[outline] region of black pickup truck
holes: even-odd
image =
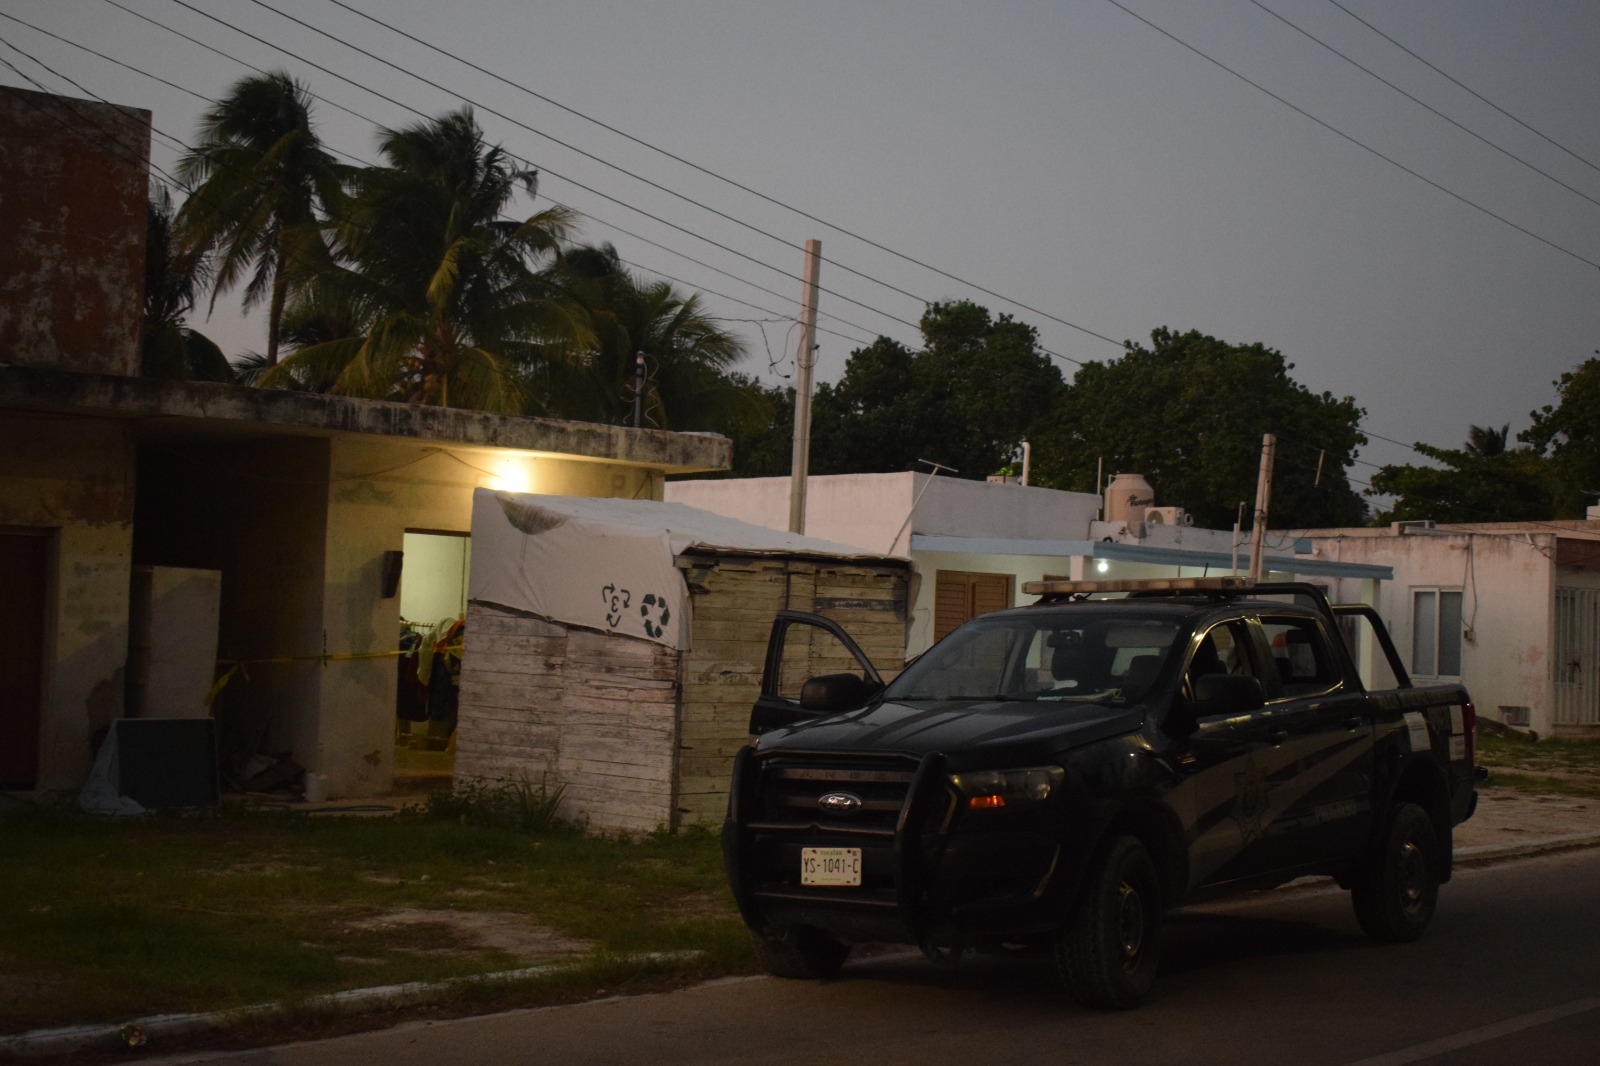
[[[1178,905],[1322,873],[1349,890],[1361,927],[1380,941],[1420,937],[1452,872],[1452,829],[1475,810],[1474,708],[1460,684],[1413,687],[1376,613],[1363,606],[1331,606],[1317,587],[1202,578],[1123,583],[1043,582],[1023,586],[1039,603],[974,618],[916,659],[888,686],[842,628],[821,616],[785,611],[774,621],[762,690],[750,723],[756,739],[736,757],[723,840],[729,883],[767,969],[786,978],[836,974],[854,942],[915,943],[937,962],[952,962],[965,950],[1048,949],[1070,994],[1091,1007],[1130,1008],[1148,991],[1159,963],[1161,914]],[[1368,690],[1358,666],[1388,669],[1384,688]]]

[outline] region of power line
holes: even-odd
[[[340,0],[327,0],[333,4],[521,92],[707,176],[842,235],[1018,308],[1120,347],[1122,342],[1066,319],[1018,301],[887,246],[774,197],[593,117],[402,29]],[[858,272],[835,260],[825,257],[823,261],[889,288],[894,287]],[[1080,361],[1058,356],[1079,365]]]
[[[1590,203],[1600,208],[1600,201],[1513,153],[1428,104],[1409,92],[1370,69],[1267,6],[1260,0],[1249,0],[1254,5],[1328,51],[1419,106],[1489,147]]]
[[[1337,0],[1328,1],[1345,14],[1461,89],[1504,116],[1563,152],[1594,170],[1600,171],[1600,166],[1578,154],[1466,85],[1351,10]]]
[[[348,41],[307,21],[285,12],[262,0],[248,0],[254,4],[277,15],[433,88],[456,97],[531,133],[649,186],[753,232],[778,242],[786,248],[798,251],[800,247],[777,235],[611,162],[469,97]],[[927,306],[931,301],[919,295],[833,260],[828,262],[846,272]],[[819,291],[877,314],[913,329],[920,329],[919,325],[888,312],[819,285]],[[547,168],[543,168],[556,177],[628,208],[656,221],[682,229],[659,217],[610,196]],[[697,234],[691,235],[766,268],[783,274],[793,280],[802,280],[789,272]],[[1032,311],[1120,346],[1119,342],[1062,319],[1030,308]],[[1040,346],[1040,350],[1053,357],[1081,367],[1082,362]],[[411,38],[453,59],[458,57],[416,38]],[[213,16],[205,16],[241,32],[246,32]],[[172,0],[182,6],[195,10],[186,0]],[[372,19],[391,29],[387,23]],[[365,13],[347,8],[366,17]],[[475,69],[483,69],[467,63]]]
[[[1600,269],[1600,263],[1544,237],[1452,190],[1352,136],[1251,79],[1192,45],[1116,0],[1105,1],[1189,51],[1348,142],[1454,199],[1511,228],[1587,265]]]
[[[643,216],[797,282],[803,278],[629,203],[545,166],[539,167],[523,157],[508,152],[517,161]],[[185,0],[170,0],[178,5],[297,60],[427,120],[431,117],[422,111],[302,56],[298,56],[258,35],[202,10]],[[470,98],[450,91],[396,64],[372,55],[377,61],[509,122],[542,136],[537,130],[492,108],[483,107]],[[916,323],[825,287],[819,287],[819,291],[915,330],[919,328]],[[323,34],[365,56],[372,54],[330,35]],[[283,16],[299,23],[291,16]]]

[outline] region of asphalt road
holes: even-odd
[[[1332,888],[1282,892],[1174,914],[1166,927],[1164,968],[1150,999],[1137,1011],[1109,1014],[1078,1009],[1056,992],[1046,963],[1030,959],[970,958],[951,971],[936,971],[918,956],[900,953],[850,961],[840,979],[824,983],[754,978],[720,981],[673,993],[425,1024],[252,1052],[185,1056],[164,1061],[259,1066],[381,1063],[385,1066],[456,1066],[515,1063],[608,1064],[814,1063],[835,1066],[946,1063],[1116,1063],[1120,1066],[1225,1063],[1386,1066],[1426,1061],[1450,1066],[1570,1064],[1600,1061],[1600,848],[1461,870],[1441,894],[1440,911],[1423,942],[1381,947],[1361,937],[1344,893]]]

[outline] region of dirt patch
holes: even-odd
[[[1600,831],[1600,801],[1578,797],[1539,795],[1505,789],[1480,788],[1477,810],[1472,818],[1455,828],[1455,846],[1460,847],[1514,843],[1537,839]]]
[[[500,951],[528,963],[539,963],[584,954],[593,948],[589,942],[565,937],[548,928],[529,921],[525,916],[513,912],[418,909],[400,909],[351,923],[351,928],[363,931],[446,928],[462,947]]]

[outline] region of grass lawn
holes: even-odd
[[[1600,743],[1581,741],[1541,740],[1536,742],[1514,733],[1490,732],[1486,730],[1479,733],[1477,763],[1488,768],[1490,776],[1484,786],[1491,788],[1505,788],[1544,794],[1600,798]]]
[[[700,949],[708,956],[692,967],[697,973],[728,973],[751,968],[749,943],[723,879],[718,840],[705,830],[635,841],[586,837],[561,829],[531,833],[414,813],[368,819],[255,812],[233,805],[215,813],[110,821],[49,810],[0,814],[0,1034],[71,1023],[116,1022],[151,1013],[215,1010],[354,988],[516,969],[547,955],[581,956],[594,973],[569,979],[592,984],[602,975],[612,989],[629,975],[607,959],[622,953]],[[513,989],[518,1002],[540,1002],[539,988]]]

